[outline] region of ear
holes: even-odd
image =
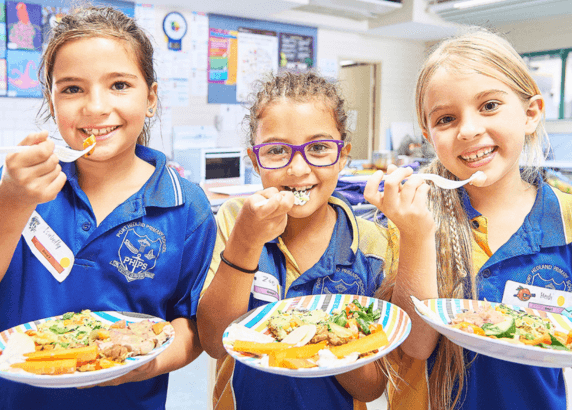
[[[344,168],[347,162],[349,154],[351,151],[351,147],[352,149],[351,143],[347,143],[342,149],[341,151],[339,163],[340,163],[340,170]]]
[[[55,112],[53,102],[51,98],[50,98],[48,102],[48,106],[50,114],[51,117],[55,119]]]
[[[150,118],[154,116],[155,114],[156,109],[158,101],[158,96],[157,92],[158,88],[158,85],[155,81],[151,86],[149,90],[148,101],[146,113],[146,116]]]
[[[258,174],[260,174],[259,167],[257,160],[256,155],[251,148],[247,148],[247,153],[253,165],[253,167],[254,171]]]
[[[543,98],[539,95],[534,95],[528,102],[528,107],[526,109],[526,115],[525,134],[529,135],[533,134],[536,130],[542,118],[544,112],[545,104]]]

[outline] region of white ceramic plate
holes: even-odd
[[[495,358],[521,364],[554,368],[572,367],[572,352],[547,349],[535,346],[530,346],[515,344],[506,341],[475,335],[453,328],[449,324],[455,315],[466,310],[475,310],[485,302],[483,301],[460,299],[430,299],[419,302],[426,307],[415,304],[416,311],[422,319],[437,331],[456,344],[472,351]],[[524,310],[529,314],[533,314],[549,320],[553,323],[555,327],[567,333],[572,329],[572,321],[568,318],[559,314],[504,304],[516,310]],[[494,308],[499,303],[489,302]]]
[[[93,385],[117,378],[142,365],[150,361],[165,350],[175,338],[171,337],[161,346],[156,348],[145,355],[127,358],[125,364],[106,369],[87,372],[75,372],[74,374],[54,375],[37,375],[25,372],[0,371],[0,377],[10,380],[27,384],[38,387],[53,388],[60,388],[79,387]],[[162,322],[162,319],[148,315],[126,312],[93,312],[91,313],[94,318],[104,323],[111,324],[123,319],[129,322],[137,322],[148,319],[154,322]],[[23,332],[33,329],[37,329],[38,325],[49,320],[60,318],[60,316],[47,318],[20,325],[4,331],[0,335],[0,350],[4,350],[6,344],[12,335],[16,332]]]
[[[359,359],[353,363],[327,367],[319,367],[304,369],[291,369],[262,366],[259,358],[246,355],[234,351],[228,337],[228,327],[223,336],[223,343],[227,351],[232,357],[248,366],[266,372],[295,377],[318,377],[331,376],[347,372],[379,359],[386,355],[402,343],[409,334],[411,327],[411,320],[404,310],[388,302],[369,297],[353,295],[328,294],[326,295],[313,295],[293,298],[271,303],[252,310],[234,322],[265,334],[271,334],[266,325],[268,319],[278,310],[283,311],[296,310],[313,310],[320,309],[328,313],[339,310],[356,298],[362,306],[367,307],[374,303],[374,310],[381,309],[381,315],[377,322],[381,324],[387,335],[389,343],[383,347],[374,355]]]

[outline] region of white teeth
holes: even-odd
[[[482,149],[475,152],[467,156],[461,156],[464,160],[471,161],[473,161],[481,158],[484,156],[489,154],[494,151],[494,147],[490,147],[488,148]]]
[[[104,135],[109,133],[118,128],[117,126],[113,126],[115,127],[111,127],[96,129],[92,129],[84,128],[83,131],[87,134],[97,136]]]

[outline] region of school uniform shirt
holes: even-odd
[[[19,242],[4,278],[0,283],[0,326],[2,330],[24,323],[69,312],[78,312],[82,310],[139,312],[170,320],[182,317],[194,320],[200,292],[210,264],[216,236],[216,224],[207,199],[201,188],[179,177],[174,170],[166,166],[166,158],[162,153],[137,145],[136,155],[156,167],[154,173],[141,189],[111,212],[98,226],[89,200],[78,184],[75,164],[61,164],[68,180],[55,200],[36,206],[37,213],[45,223],[31,217],[29,224],[37,231],[49,226],[57,237],[50,236],[61,246],[68,246],[75,259],[70,274],[60,283],[56,273],[52,274],[32,252],[29,244],[22,238]],[[40,388],[0,379],[0,409],[10,410],[21,409],[93,410],[165,409],[168,378],[166,374],[149,380],[112,387],[95,387],[86,389],[66,388]]]
[[[477,276],[476,280],[478,298],[558,313],[569,316],[572,308],[572,196],[544,183],[540,183],[533,207],[516,233],[494,253],[488,248],[487,219],[472,207],[467,193],[463,190],[463,204],[469,218],[473,236],[473,262]],[[565,383],[562,369],[557,369],[517,364],[465,350],[467,361],[466,384],[458,409],[469,410],[492,409],[540,409],[563,410],[567,408]],[[411,387],[398,392],[391,389],[390,394],[391,408],[398,410],[414,408],[428,409],[428,381],[435,357],[431,356],[427,362],[413,359],[403,354],[400,373]],[[470,293],[464,296],[471,299]]]
[[[276,300],[314,294],[354,294],[372,296],[382,281],[385,255],[387,250],[386,243],[379,228],[372,222],[354,216],[350,205],[335,192],[328,202],[337,212],[337,219],[328,247],[323,255],[315,265],[302,274],[296,262],[280,237],[265,244],[259,262],[259,270],[255,275],[248,309],[250,310]],[[366,409],[365,404],[353,399],[333,377],[311,378],[295,378],[267,373],[245,366],[228,355],[217,361],[213,402],[214,410],[240,409],[245,410],[270,409],[274,410],[283,409],[339,410]],[[220,263],[220,256],[233,228],[238,214],[244,203],[244,198],[227,200],[217,213],[218,235],[210,271],[203,292],[208,287]]]

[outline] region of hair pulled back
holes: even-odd
[[[45,102],[49,105],[52,97],[53,71],[57,53],[62,46],[71,41],[88,38],[105,37],[122,40],[128,43],[133,51],[138,65],[149,89],[156,80],[153,64],[153,47],[145,32],[138,26],[134,20],[120,11],[110,7],[85,7],[75,9],[65,16],[52,29],[49,42],[43,54],[39,70],[39,77],[42,84]],[[148,145],[150,121],[146,121],[142,132],[137,142],[142,145]],[[51,113],[47,112],[48,118]]]

